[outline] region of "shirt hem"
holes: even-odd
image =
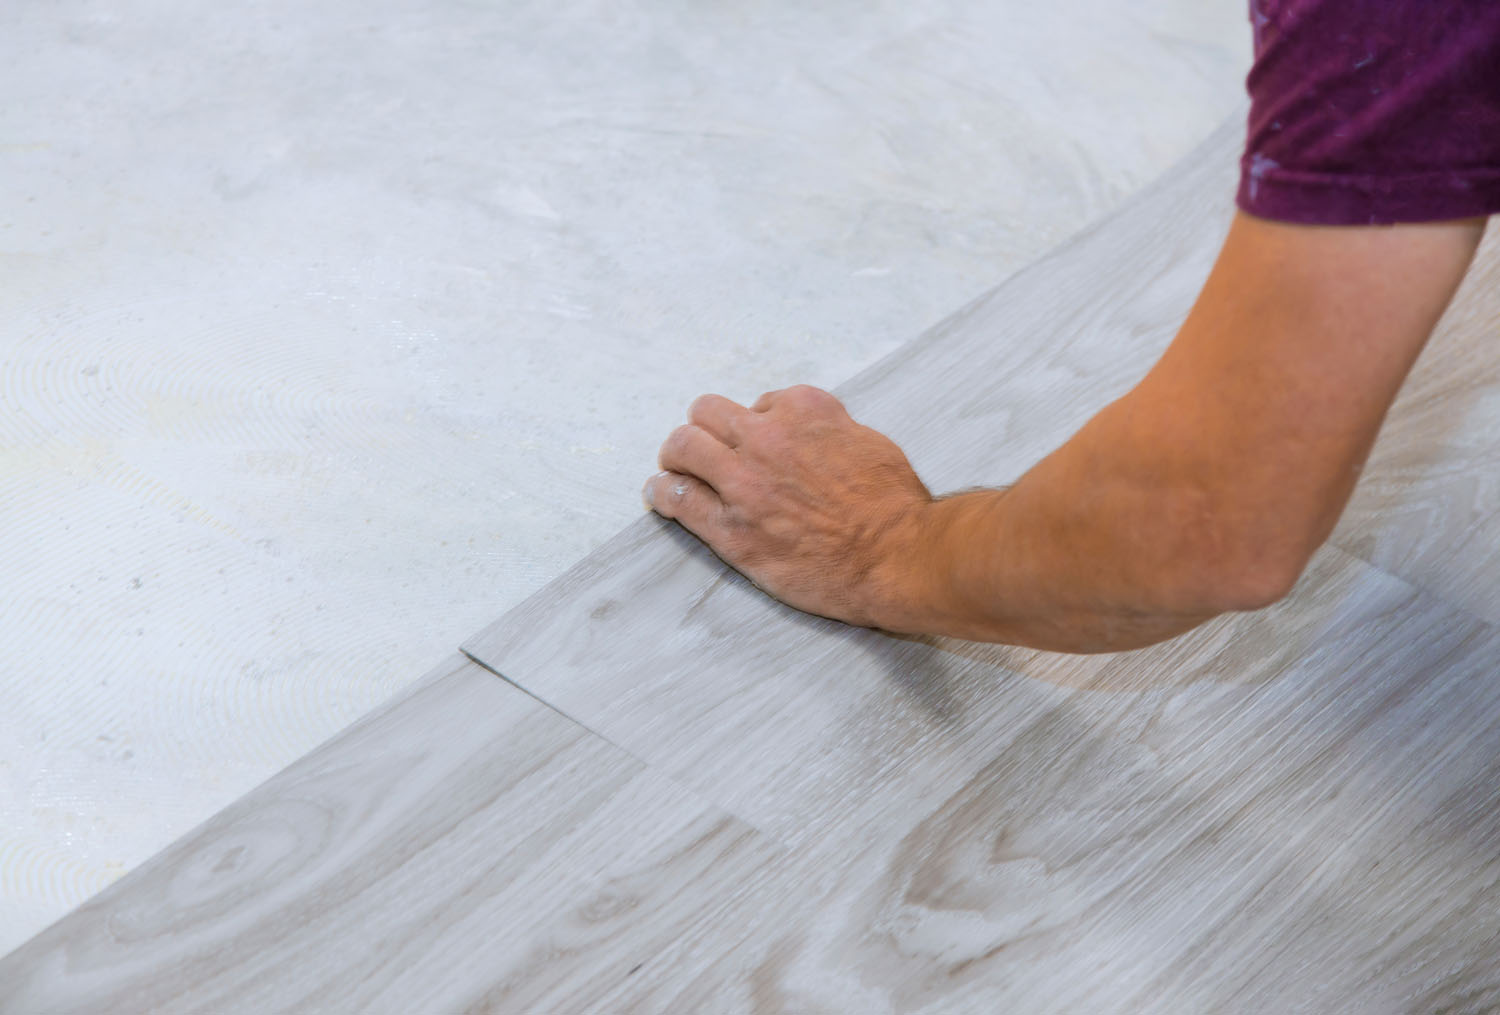
[[[1325,174],[1275,169],[1249,163],[1243,166],[1236,203],[1241,210],[1258,217],[1298,224],[1323,225],[1382,225],[1464,219],[1500,214],[1500,169],[1432,172],[1386,176]]]

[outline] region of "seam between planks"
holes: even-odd
[[[783,849],[794,850],[795,846],[732,806],[709,798],[698,789],[678,778],[672,771],[644,757],[632,748],[531,690],[524,684],[502,672],[464,648],[460,648],[461,654],[471,662],[526,696],[541,706],[594,737],[616,749],[680,791],[719,809],[747,825],[771,843]]]

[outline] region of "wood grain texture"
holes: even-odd
[[[764,638],[732,641],[719,613],[751,590],[725,585],[641,661],[613,660],[626,699],[588,708],[604,726],[630,734],[642,726],[631,684],[662,662],[696,715],[648,737],[648,755],[692,782],[774,825],[787,819],[784,849],[472,664],[451,667],[301,762],[0,963],[0,1011],[548,1011],[879,1012],[1484,1011],[1500,998],[1500,684],[1493,676],[1500,635],[1363,563],[1330,551],[1279,625],[1253,617],[1168,655],[1074,658],[1028,653],[996,658],[862,632],[810,666],[797,655],[822,636],[772,620]],[[698,667],[679,665],[696,643],[720,648]],[[787,702],[756,707],[779,679]],[[635,608],[617,604],[594,623]]]
[[[893,807],[868,825],[834,827],[800,849],[804,883],[785,890],[800,916],[774,916],[737,958],[757,963],[740,996],[778,999],[769,1010],[892,1012],[1486,1012],[1500,1005],[1500,693],[1495,684],[1496,633],[1353,562],[1317,591],[1362,600],[1363,613],[1265,682],[1247,685],[1212,682],[1137,694],[1074,692],[1064,701],[1007,723],[997,715],[995,742],[956,788],[931,785],[919,804]],[[906,780],[904,771],[867,792],[876,798]],[[991,670],[996,681],[1032,687],[1031,679]],[[741,757],[757,757],[758,741],[738,742]],[[927,748],[941,750],[945,733],[929,732]],[[808,908],[805,899],[830,879],[820,901]]]
[[[1339,545],[1430,590],[1491,623],[1500,624],[1500,229],[1492,223],[1469,273],[1395,403],[1334,538]]]
[[[622,991],[647,1008],[667,1008],[703,961],[690,953],[696,935],[734,912],[739,884],[778,853],[744,825],[648,772],[638,762],[459,656],[403,697],[287,769],[0,962],[0,1013],[38,1012],[511,1011],[611,1010]]]
[[[754,962],[755,977],[724,976],[716,1005],[778,998],[769,1011],[1459,1011],[1470,998],[1500,999],[1500,636],[1486,625],[1333,548],[1325,551],[1294,596],[1276,610],[1226,619],[1161,648],[1119,656],[1071,657],[980,646],[902,640],[812,620],[764,600],[746,583],[721,575],[707,552],[684,546],[677,567],[582,577],[548,613],[527,614],[510,641],[487,646],[509,676],[794,849],[796,874],[760,894],[779,898],[735,959]],[[679,624],[661,621],[675,603]]]

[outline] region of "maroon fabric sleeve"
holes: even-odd
[[[1247,81],[1251,104],[1237,203],[1248,213],[1275,220],[1314,224],[1383,224],[1483,216],[1500,212],[1500,0],[1250,0],[1256,57]]]

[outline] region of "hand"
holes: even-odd
[[[862,626],[879,626],[887,604],[901,596],[915,560],[922,515],[933,500],[899,448],[885,436],[852,420],[837,397],[814,387],[800,386],[765,394],[749,409],[719,395],[703,395],[689,409],[689,423],[673,431],[661,448],[659,463],[663,471],[647,481],[643,494],[648,505],[665,518],[675,519],[702,540],[721,558],[773,597],[799,609]]]

